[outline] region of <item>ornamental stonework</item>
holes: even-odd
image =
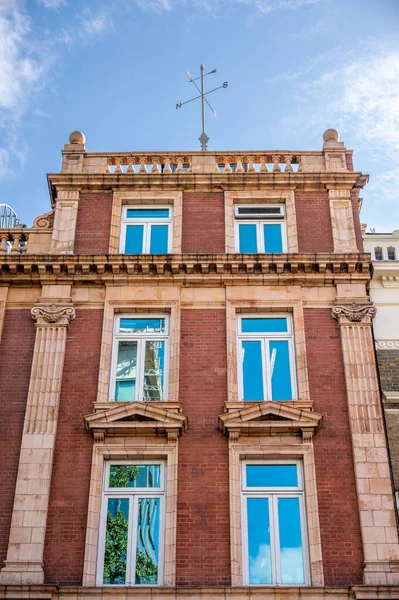
[[[76,315],[75,310],[72,306],[64,304],[42,304],[31,309],[31,314],[37,325],[43,326],[56,325],[68,325],[70,321],[74,319]]]
[[[336,304],[332,310],[332,316],[340,322],[344,322],[346,320],[352,323],[358,323],[362,322],[370,324],[376,313],[376,307],[371,303],[353,303],[347,304],[343,303],[341,304]]]

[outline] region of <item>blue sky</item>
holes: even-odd
[[[362,221],[382,232],[399,228],[399,0],[106,0],[0,0],[0,201],[14,206],[22,222],[30,225],[35,216],[50,210],[45,173],[60,171],[60,151],[70,132],[80,128],[86,135],[87,151],[168,150],[196,150],[201,129],[199,103],[192,103],[177,111],[174,104],[192,97],[194,89],[185,76],[186,68],[195,75],[202,61],[208,70],[218,68],[218,73],[207,78],[210,86],[229,81],[229,87],[214,94],[211,101],[218,114],[215,120],[208,111],[207,122],[210,149],[270,149],[321,150],[323,130],[336,127],[347,147],[355,151],[355,169],[370,173],[370,183],[363,192]]]

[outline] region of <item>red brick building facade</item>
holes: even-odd
[[[25,230],[1,230],[0,325],[2,356],[0,367],[3,487],[0,496],[0,598],[102,598],[298,598],[399,598],[399,545],[371,327],[375,309],[368,296],[371,257],[363,253],[357,199],[368,178],[352,168],[352,156],[332,129],[325,133],[322,151],[157,153],[86,153],[84,136],[76,131],[64,149],[61,173],[48,175],[53,209]]]

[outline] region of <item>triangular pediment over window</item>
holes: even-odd
[[[316,431],[321,427],[322,419],[322,415],[314,412],[285,405],[275,401],[260,402],[252,403],[244,408],[232,411],[219,416],[219,428],[229,437],[233,440],[237,440],[239,436],[272,435],[290,435],[301,434],[304,442],[310,442]]]
[[[162,435],[167,436],[168,441],[175,441],[180,434],[185,430],[187,423],[187,417],[181,413],[153,405],[147,402],[129,402],[131,403],[118,404],[109,408],[104,409],[84,417],[86,428],[91,431],[96,440],[100,441],[106,436],[154,436]]]

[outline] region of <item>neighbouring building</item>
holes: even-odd
[[[373,275],[370,285],[370,297],[377,309],[377,313],[373,324],[378,367],[392,469],[396,497],[399,501],[399,229],[389,233],[364,233],[364,249],[372,255]]]
[[[359,215],[359,193],[369,178],[353,168],[352,151],[346,149],[335,130],[327,130],[321,151],[131,152],[86,152],[84,134],[75,131],[63,149],[61,173],[48,174],[51,211],[36,218],[32,228],[5,228],[0,231],[1,418],[0,571],[0,598],[56,600],[133,598],[137,600],[262,599],[362,600],[399,598],[399,550],[395,507],[376,367],[372,323],[376,308],[368,296],[371,271],[370,254],[364,253]]]

